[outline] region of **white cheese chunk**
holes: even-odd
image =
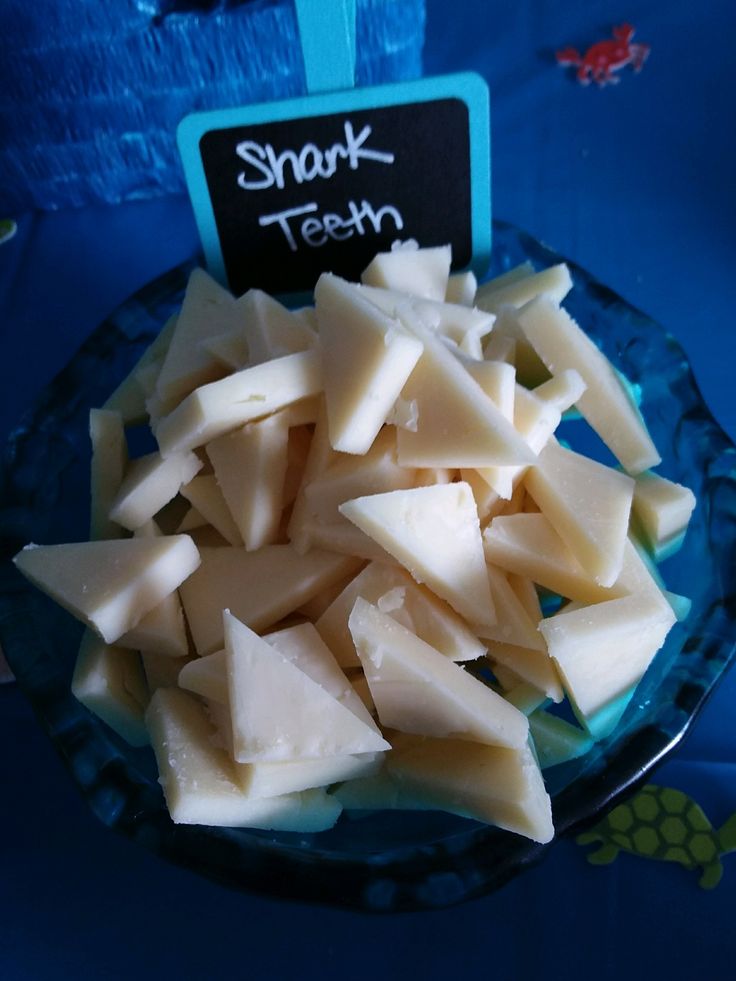
[[[147,422],[146,399],[151,395],[177,322],[177,315],[172,315],[127,375],[104,403],[103,410],[114,411],[120,414],[126,426]]]
[[[537,465],[528,471],[524,481],[528,491],[585,571],[604,587],[613,586],[620,572],[623,560],[623,550],[627,537],[634,483],[631,477],[563,447],[553,440],[549,442],[539,455]]]
[[[109,518],[109,511],[122,483],[128,461],[128,455],[122,415],[116,411],[91,409],[89,419],[89,430],[92,447],[90,478],[91,510],[90,519],[90,539],[109,539],[122,536],[121,526]]]
[[[357,650],[382,724],[406,732],[437,737],[455,737],[488,744],[519,748],[526,742],[528,727],[526,717],[492,690],[420,639],[388,615],[359,597],[350,616],[349,627]]]
[[[584,716],[592,716],[640,680],[676,619],[670,607],[645,594],[627,596],[561,613],[540,622],[540,630],[546,639],[550,655],[556,663],[566,691]]]
[[[400,562],[418,583],[424,583],[469,621],[478,624],[495,623],[495,617],[484,557],[479,522],[471,489],[464,483],[453,483],[361,497],[347,502],[340,507],[341,512]]]
[[[503,571],[489,564],[487,568],[496,615],[496,623],[492,625],[482,625],[477,628],[479,636],[486,640],[493,640],[504,643],[546,652],[546,645],[538,630],[538,623],[531,620],[526,610],[511,587]]]
[[[381,735],[370,714],[357,694],[332,653],[312,623],[304,623],[267,634],[263,639],[284,657],[296,666],[372,729]]]
[[[660,457],[636,407],[631,400],[607,358],[569,315],[548,298],[543,296],[534,300],[519,313],[519,322],[526,336],[552,373],[571,368],[577,371],[587,386],[577,403],[580,412],[628,472],[634,475],[659,464]]]
[[[212,474],[196,476],[181,488],[181,495],[186,499],[205,517],[208,524],[215,528],[229,544],[238,546],[243,544],[243,539],[218,483],[216,476]]]
[[[203,270],[198,268],[191,273],[173,334],[169,342],[149,411],[157,415],[168,413],[186,396],[199,385],[213,381],[224,373],[222,364],[200,344],[205,337],[239,329],[239,319],[234,298]]]
[[[247,344],[249,364],[256,365],[273,359],[308,350],[317,346],[317,337],[315,331],[309,327],[304,318],[289,310],[268,294],[258,289],[251,289],[237,300],[236,304],[242,319]]]
[[[452,256],[450,246],[415,249],[403,248],[377,254],[361,275],[361,282],[367,285],[395,290],[432,300],[444,300],[447,290]]]
[[[144,722],[144,713],[148,698],[148,692],[140,658],[136,653],[106,644],[88,629],[83,636],[76,662],[71,687],[72,693],[76,698],[127,742],[135,747],[148,744],[148,735]]]
[[[633,501],[633,510],[648,545],[656,550],[685,532],[696,503],[695,496],[689,488],[665,478],[655,473],[647,471],[636,476]]]
[[[177,495],[182,485],[189,482],[202,467],[202,462],[193,453],[178,453],[163,459],[159,453],[154,452],[132,461],[110,508],[109,519],[130,530],[136,530],[149,520]]]
[[[108,644],[113,644],[182,583],[200,564],[199,554],[190,537],[184,535],[158,538],[138,538],[44,546],[30,544],[18,553],[13,560],[16,566],[28,579],[76,617],[94,629]]]
[[[511,515],[501,515],[494,518],[483,534],[484,551],[488,561],[508,571],[527,578],[552,591],[566,597],[586,603],[597,603],[621,594],[616,588],[606,588],[597,583],[583,568],[544,515],[540,514],[519,513]]]
[[[178,686],[199,695],[208,700],[224,705],[229,703],[227,672],[227,656],[224,648],[209,655],[195,658],[182,667],[178,676]]]
[[[202,656],[223,647],[222,611],[225,607],[254,630],[262,630],[278,621],[334,581],[339,580],[360,567],[360,560],[316,549],[301,557],[289,544],[266,546],[254,553],[241,548],[201,548],[201,568],[181,586],[181,598],[197,652]]]
[[[389,775],[399,786],[399,800],[409,794],[423,800],[425,804],[503,828],[542,843],[550,841],[554,835],[551,805],[537,761],[527,743],[519,749],[509,749],[450,739],[421,739],[401,735],[395,741],[395,749],[388,755],[387,768]]]
[[[169,689],[156,692],[145,715],[157,761],[168,809],[174,823],[232,827],[247,827],[307,833],[324,830],[334,825],[341,811],[340,803],[320,789],[261,799],[248,797],[239,786],[237,768],[225,751],[212,744],[213,729],[206,717],[204,708],[186,692]]]
[[[402,329],[397,320],[386,316],[360,294],[358,287],[329,274],[323,274],[316,285],[315,296],[319,328],[330,441],[333,448],[342,452],[364,454],[370,447],[422,352],[422,343]]]
[[[476,467],[534,462],[535,456],[507,419],[439,338],[416,321],[411,328],[424,345],[424,351],[402,392],[402,398],[416,402],[418,413],[416,433],[406,429],[398,429],[398,459],[403,466],[426,467]]]
[[[348,625],[348,620],[356,599],[360,597],[370,603],[374,604],[417,634],[423,640],[453,661],[475,660],[485,653],[485,647],[449,605],[422,586],[418,586],[403,569],[373,561],[345,587],[315,623],[315,627],[342,667],[357,667],[360,662]],[[385,600],[391,596],[390,609]]]
[[[558,306],[572,288],[572,280],[567,266],[562,263],[530,275],[506,280],[503,284],[497,281],[479,286],[476,296],[476,304],[482,309],[497,313],[503,306],[520,307],[542,294],[549,298],[549,302]]]
[[[471,270],[459,273],[451,274],[449,277],[445,295],[445,302],[459,304],[470,307],[473,307],[477,288],[477,280],[475,275]]]
[[[233,728],[233,748],[235,759],[240,762],[310,759],[359,753],[379,752],[390,748],[372,721],[369,725],[295,664],[226,611],[223,615],[227,656],[229,701]],[[272,697],[277,690],[278,700]]]
[[[289,432],[287,415],[280,412],[225,435],[207,444],[206,451],[213,465],[218,483],[233,519],[240,539],[250,551],[275,542],[278,533],[281,515],[288,458]]]
[[[290,355],[248,368],[195,390],[169,415],[162,419],[156,427],[156,435],[162,455],[167,456],[202,446],[219,436],[251,421],[264,417],[286,406],[319,393],[322,389],[321,363],[318,352],[312,350]]]
[[[545,642],[544,651],[537,648],[527,648],[492,640],[487,640],[487,655],[492,665],[494,673],[500,682],[505,682],[505,677],[501,668],[513,671],[514,683],[518,680],[531,684],[554,702],[561,702],[563,698],[563,691],[556,668],[547,651]]]

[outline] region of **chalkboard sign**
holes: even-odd
[[[479,274],[486,271],[490,249],[490,203],[488,90],[480,76],[463,74],[380,87],[345,91],[268,104],[190,115],[179,125],[179,145],[209,270],[238,295],[254,285],[274,293],[310,290],[324,269],[355,279],[377,251],[387,250],[395,240],[416,239],[422,247],[451,243],[454,269],[472,266]]]

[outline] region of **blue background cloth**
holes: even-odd
[[[173,977],[333,978],[476,977],[720,978],[733,977],[736,855],[725,858],[723,883],[709,894],[681,867],[622,855],[612,867],[592,868],[573,841],[559,841],[544,862],[492,896],[454,909],[381,918],[267,900],[231,892],[166,864],[99,826],[79,797],[18,690],[0,687],[0,922],[0,976],[7,979]],[[694,5],[687,0],[565,3],[428,0],[425,73],[476,69],[492,88],[494,210],[574,259],[665,325],[687,350],[708,404],[732,438],[736,437],[734,386],[735,226],[736,102],[731,44],[736,33],[736,10],[730,0]],[[21,216],[17,238],[0,249],[0,438],[103,316],[136,288],[197,250],[196,233],[187,200],[174,197],[116,207]],[[736,810],[736,672],[730,672],[711,700],[691,735],[657,774],[657,782],[685,790],[700,803],[716,827]],[[624,69],[619,86],[582,88],[554,61],[554,50],[572,45],[583,50],[626,19],[652,52],[640,75]]]

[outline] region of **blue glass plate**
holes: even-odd
[[[481,824],[438,812],[382,812],[360,817],[343,816],[334,829],[315,836],[173,825],[167,814],[150,751],[130,749],[71,697],[68,687],[81,629],[77,623],[21,579],[8,560],[28,541],[48,543],[81,540],[87,537],[89,456],[88,409],[103,402],[181,300],[189,266],[182,266],[153,282],[122,305],[94,333],[15,430],[5,448],[0,475],[0,642],[21,686],[93,810],[103,822],[167,858],[214,879],[260,893],[376,911],[442,907],[489,892],[543,857],[548,847]],[[736,632],[736,451],[703,403],[682,349],[661,327],[571,263],[575,286],[565,304],[621,371],[642,388],[642,409],[664,460],[660,472],[693,488],[699,501],[684,548],[661,567],[669,588],[693,599],[691,616],[673,629],[612,735],[583,758],[546,771],[559,836],[592,821],[645,778],[681,740],[734,656]],[[494,275],[528,258],[539,268],[563,261],[554,252],[506,223],[494,223]]]

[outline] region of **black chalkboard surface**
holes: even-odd
[[[325,269],[355,279],[377,251],[386,251],[395,240],[416,239],[422,247],[451,243],[455,269],[487,262],[490,222],[488,179],[487,93],[485,111],[477,105],[476,77],[462,75],[385,87],[309,97],[287,103],[189,116],[180,129],[180,145],[209,267],[238,295],[253,285],[274,293],[310,290]],[[371,105],[370,92],[376,93],[376,103]]]

